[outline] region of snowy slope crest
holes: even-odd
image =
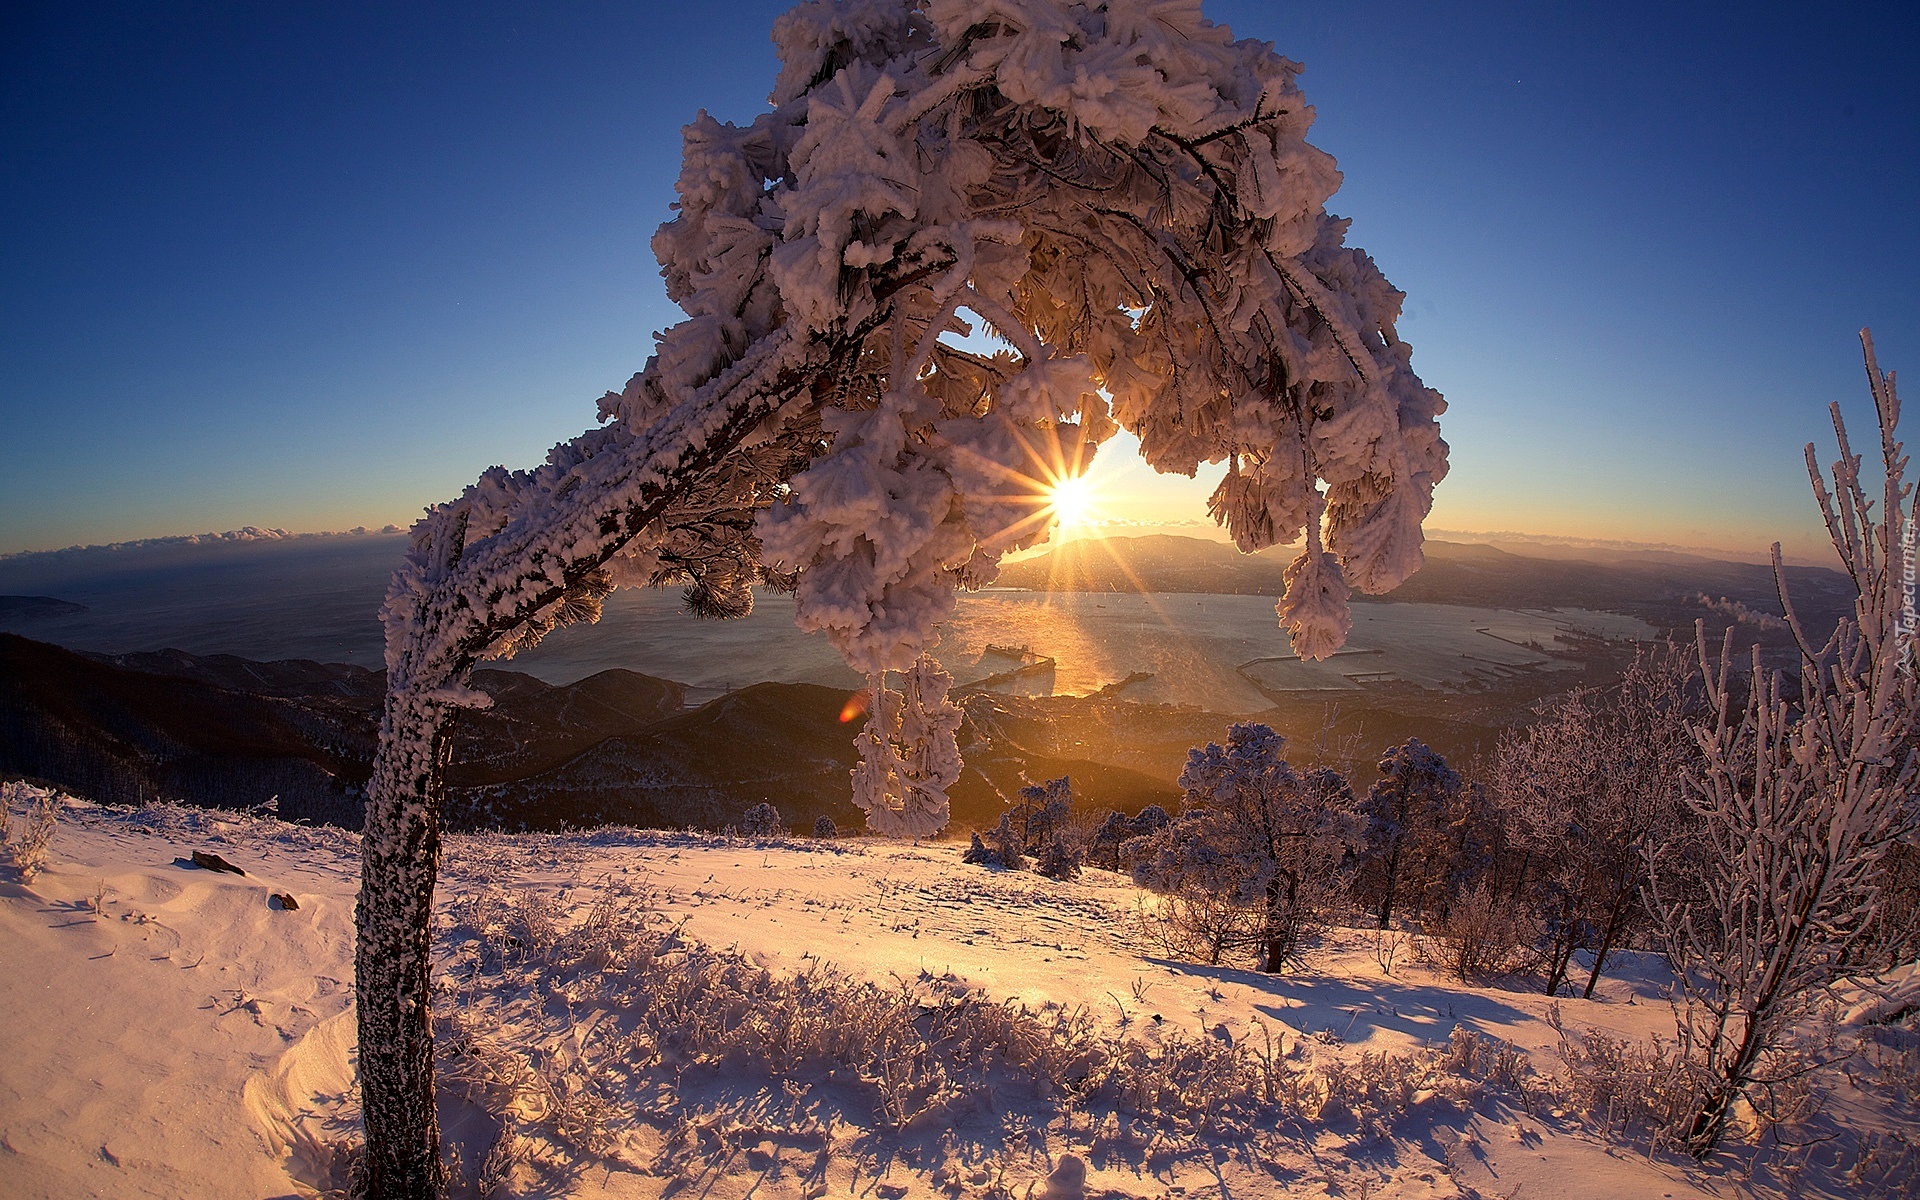
[[[1808,1027],[1829,1061],[1835,1097],[1807,1129],[1742,1145],[1709,1169],[1647,1145],[1629,1126],[1635,1048],[1673,1031],[1655,955],[1624,954],[1592,1001],[1458,983],[1417,962],[1381,960],[1374,931],[1333,929],[1301,969],[1279,976],[1142,954],[1139,891],[1103,869],[1069,882],[964,865],[956,843],[916,847],[875,839],[729,838],[614,829],[561,835],[453,836],[432,944],[441,1110],[461,1164],[448,1196],[807,1198],[825,1195],[973,1200],[1250,1196],[1741,1198],[1911,1195],[1911,1031]],[[360,846],[348,832],[162,805],[114,811],[63,798],[47,869],[25,886],[0,867],[0,958],[33,967],[0,974],[2,1189],[9,1197],[342,1195],[361,1136],[353,1089],[352,924]],[[1570,1076],[1558,1027],[1613,1070],[1585,1084]],[[246,875],[195,868],[193,850],[216,852]]]

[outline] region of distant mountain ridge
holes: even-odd
[[[385,674],[347,665],[297,660],[262,663],[227,655],[196,656],[173,650],[114,656],[83,654],[9,634],[0,634],[0,770],[53,782],[99,802],[131,804],[163,798],[214,807],[246,807],[275,798],[285,817],[358,826],[360,789],[370,773]],[[551,767],[608,737],[645,726],[681,709],[685,691],[677,684],[617,668],[561,688],[515,672],[478,670],[473,685],[495,698],[492,709],[462,713],[452,727],[451,787],[483,786]]]
[[[87,606],[47,596],[0,595],[0,619],[12,618],[33,619],[88,612]]]
[[[1423,568],[1394,591],[1379,597],[1355,596],[1358,602],[1414,602],[1514,609],[1581,608],[1627,613],[1665,630],[1689,630],[1697,617],[1713,618],[1714,610],[1699,598],[1727,598],[1772,616],[1780,613],[1771,567],[1660,551],[1614,552],[1606,563],[1566,557],[1533,557],[1487,544],[1429,541]],[[1132,538],[1081,539],[1005,567],[996,585],[1046,591],[1206,593],[1279,596],[1284,589],[1284,570],[1298,550],[1281,546],[1248,555],[1229,544],[1178,535],[1158,534]],[[1797,609],[1814,629],[1825,630],[1852,607],[1852,585],[1841,572],[1825,568],[1791,566],[1785,569]]]
[[[246,526],[235,530],[155,537],[100,544],[76,544],[65,547],[17,551],[0,554],[0,562],[42,555],[66,555],[89,552],[125,550],[175,546],[191,546],[216,543],[238,543],[373,536],[391,536],[404,532],[397,525],[389,524],[375,531],[360,525],[349,530],[294,533],[282,528]]]
[[[795,830],[809,830],[819,815],[858,829],[864,817],[850,802],[857,724],[840,720],[847,692],[808,684],[757,683],[688,711],[683,685],[618,668],[559,687],[514,671],[475,670],[472,685],[493,698],[492,708],[460,711],[451,727],[447,820],[455,828],[546,829],[601,824],[714,829],[734,824],[751,805],[771,800]],[[275,797],[282,817],[356,827],[376,745],[385,674],[347,665],[292,660],[264,663],[228,655],[196,656],[173,650],[114,656],[86,654],[0,633],[0,774],[34,778],[102,803],[136,804],[158,799],[225,808],[255,807]],[[1158,774],[1025,745],[1004,733],[989,738],[1000,697],[968,696],[967,769],[950,793],[960,828],[992,824],[1012,792],[1028,779],[1073,775],[1087,803],[1128,809],[1177,802],[1179,790]]]

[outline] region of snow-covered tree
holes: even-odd
[[[1134,838],[1148,837],[1169,825],[1173,819],[1163,807],[1157,804],[1148,804],[1128,822],[1129,837]]]
[[[1073,794],[1070,777],[1065,776],[1042,783],[1023,786],[1019,791],[1019,799],[1008,811],[1025,853],[1039,855],[1063,831],[1071,815]]]
[[[1694,730],[1703,756],[1686,798],[1698,844],[1654,853],[1650,874],[1660,923],[1689,999],[1689,1031],[1708,1082],[1687,1133],[1689,1149],[1702,1158],[1718,1146],[1736,1099],[1758,1079],[1791,1025],[1827,987],[1858,968],[1863,942],[1877,927],[1886,857],[1916,822],[1916,685],[1907,586],[1913,551],[1907,459],[1896,435],[1900,412],[1893,376],[1881,373],[1863,330],[1866,364],[1880,430],[1881,495],[1871,497],[1836,403],[1831,410],[1840,453],[1827,478],[1810,443],[1805,450],[1813,489],[1837,553],[1856,590],[1854,611],[1822,645],[1811,643],[1794,612],[1777,543],[1772,552],[1780,598],[1802,660],[1797,691],[1762,666],[1756,647],[1744,672],[1736,671],[1731,629],[1717,657],[1709,652],[1703,622],[1696,634],[1710,717]]]
[[[1364,823],[1354,888],[1363,901],[1374,907],[1380,928],[1388,928],[1397,903],[1442,910],[1446,899],[1470,882],[1470,875],[1484,859],[1476,838],[1491,822],[1478,792],[1471,790],[1440,754],[1416,738],[1389,750],[1379,762],[1380,777],[1355,809]]]
[[[1063,777],[1042,783],[1024,786],[1019,790],[1018,799],[1002,812],[997,826],[983,835],[975,832],[968,851],[962,856],[965,862],[1011,870],[1025,869],[1034,858],[1036,871],[1054,878],[1076,877],[1085,858],[1085,848],[1068,828],[1073,796],[1069,777]]]
[[[677,215],[654,238],[670,295],[688,317],[662,334],[645,370],[601,402],[602,426],[557,447],[532,471],[494,470],[419,522],[385,608],[388,693],[368,802],[358,949],[360,1046],[371,1196],[427,1196],[440,1186],[431,1084],[427,923],[439,852],[439,805],[449,712],[485,700],[465,683],[476,662],[514,654],[565,622],[593,619],[611,587],[683,581],[690,610],[720,617],[746,611],[756,581],[795,589],[801,626],[823,632],[872,683],[856,791],[877,829],[912,835],[940,827],[952,763],[943,686],[926,656],[958,589],[992,581],[1003,556],[1045,536],[1049,479],[1080,467],[1117,427],[1132,429],[1155,468],[1191,474],[1203,462],[1228,468],[1210,509],[1246,551],[1303,539],[1278,610],[1301,655],[1319,658],[1345,639],[1349,590],[1386,591],[1420,566],[1421,525],[1446,466],[1439,396],[1419,383],[1395,326],[1402,299],[1324,206],[1340,180],[1331,158],[1304,140],[1313,118],[1292,63],[1203,19],[1194,0],[811,0],[775,23],[781,70],[767,111],[743,127],[699,115],[686,130]],[[950,336],[982,327],[1006,349],[975,353]]]
[[[1055,831],[1047,845],[1037,854],[1034,866],[1035,873],[1051,879],[1060,880],[1074,879],[1080,876],[1085,857],[1084,848],[1072,839],[1063,831]]]
[[[1089,840],[1088,857],[1098,865],[1104,864],[1109,870],[1120,871],[1124,847],[1150,836],[1169,825],[1172,819],[1160,805],[1149,804],[1131,819],[1119,811],[1110,811],[1105,821],[1094,829]]]
[[[749,807],[743,814],[739,828],[742,835],[750,837],[766,837],[777,836],[785,832],[784,822],[778,809],[770,803],[762,803]]]
[[[1175,894],[1207,893],[1245,907],[1259,916],[1252,926],[1263,971],[1278,972],[1299,954],[1302,941],[1325,907],[1327,891],[1340,864],[1352,798],[1346,779],[1326,767],[1299,772],[1283,758],[1286,739],[1263,724],[1244,723],[1231,726],[1226,747],[1215,743],[1191,751],[1179,783],[1186,792],[1181,815],[1146,841],[1135,857],[1134,878],[1145,886]]]
[[[1121,847],[1132,835],[1129,818],[1122,812],[1110,811],[1105,819],[1093,832],[1089,845],[1089,860],[1110,870],[1119,871]]]
[[[1027,865],[1024,835],[1015,824],[1010,811],[1003,811],[996,827],[983,834],[976,832],[972,834],[969,847],[961,856],[964,863],[1008,870],[1023,870]]]
[[[1496,784],[1529,863],[1527,891],[1538,921],[1548,995],[1565,983],[1574,951],[1586,947],[1594,956],[1583,994],[1590,999],[1611,952],[1642,914],[1646,848],[1672,836],[1682,813],[1683,776],[1698,757],[1688,720],[1698,716],[1691,685],[1699,671],[1685,650],[1671,644],[1641,652],[1618,685],[1606,690],[1579,688],[1549,702],[1534,722],[1503,735],[1496,756]]]

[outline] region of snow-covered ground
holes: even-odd
[[[1388,971],[1369,931],[1337,931],[1304,971],[1283,977],[1156,959],[1137,933],[1141,892],[1104,871],[1065,883],[962,865],[958,847],[865,840],[757,842],[618,830],[576,835],[450,838],[441,894],[441,1113],[466,1196],[497,1180],[497,1195],[648,1197],[995,1196],[1672,1197],[1904,1193],[1897,1158],[1914,1139],[1912,1055],[1854,1054],[1818,1121],[1869,1130],[1870,1170],[1792,1169],[1793,1154],[1741,1144],[1705,1169],[1598,1128],[1561,1099],[1559,1041],[1544,995],[1449,983],[1403,950]],[[12,1197],[270,1197],[319,1195],[343,1186],[353,1118],[352,917],[358,866],[352,834],[166,806],[126,812],[70,803],[37,878],[0,873],[0,1194]],[[1655,964],[1629,955],[1594,1001],[1558,1000],[1562,1023],[1637,1041],[1674,1032]],[[245,876],[194,868],[194,850],[223,855]]]

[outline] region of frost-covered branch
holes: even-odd
[[[1418,380],[1394,328],[1402,299],[1324,207],[1340,180],[1331,158],[1304,140],[1312,119],[1288,60],[1203,19],[1192,0],[1096,3],[1031,0],[809,0],[775,23],[781,66],[767,112],[741,127],[700,114],[686,127],[676,215],[653,238],[670,297],[687,317],[661,334],[647,368],[600,404],[602,426],[558,447],[533,471],[494,470],[422,520],[386,603],[388,695],[368,807],[359,996],[374,1195],[424,1194],[435,1183],[425,1017],[424,922],[435,870],[444,725],[450,709],[482,699],[465,685],[476,661],[513,654],[567,621],[593,619],[611,587],[685,581],[696,613],[740,615],[760,581],[792,587],[802,628],[823,633],[872,684],[855,793],[877,827],[914,834],[940,827],[957,761],[945,679],[928,656],[958,589],[991,583],[1003,557],[1046,535],[1050,484],[1125,426],[1157,469],[1191,474],[1204,462],[1235,466],[1210,508],[1245,551],[1305,539],[1277,611],[1303,657],[1331,654],[1346,638],[1350,589],[1389,590],[1421,565],[1421,525],[1448,462],[1436,421],[1445,404]],[[1019,351],[983,358],[946,344],[964,305]]]
[[[1869,337],[1862,335],[1881,433],[1883,488],[1876,518],[1837,409],[1833,418],[1841,452],[1828,481],[1813,471],[1814,491],[1833,542],[1856,587],[1854,611],[1822,646],[1812,646],[1792,606],[1775,546],[1776,580],[1803,661],[1797,693],[1762,665],[1757,647],[1744,673],[1734,670],[1731,631],[1715,656],[1700,624],[1696,641],[1712,720],[1694,729],[1704,762],[1688,780],[1695,845],[1669,846],[1653,858],[1653,884],[1663,931],[1693,1001],[1694,1033],[1712,1082],[1688,1130],[1689,1146],[1702,1157],[1718,1145],[1735,1102],[1809,1002],[1835,982],[1872,964],[1867,939],[1881,928],[1883,860],[1916,821],[1915,670],[1901,621],[1910,490],[1897,429],[1899,410],[1891,376],[1879,373]]]

